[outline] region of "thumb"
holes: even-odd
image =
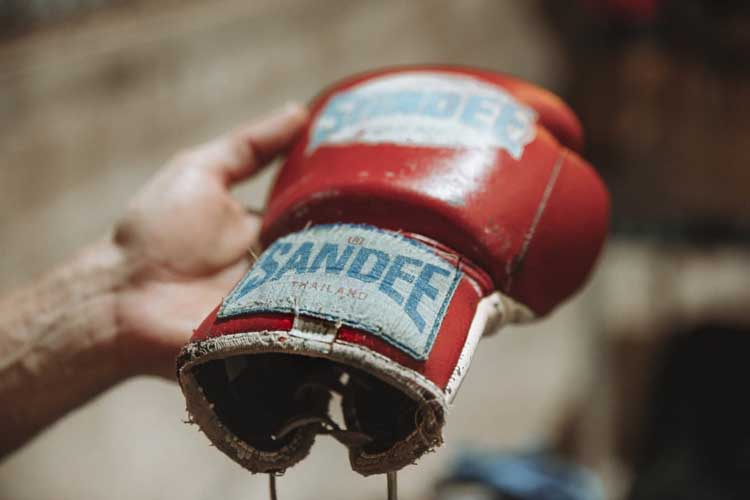
[[[288,149],[301,132],[308,118],[308,113],[305,107],[297,103],[288,103],[279,109],[249,124],[240,127],[201,146],[194,152],[195,156],[201,158],[201,162],[210,172],[220,176],[227,185],[243,180],[252,175],[278,155]]]

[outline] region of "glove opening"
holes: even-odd
[[[318,434],[329,434],[353,450],[362,450],[369,454],[383,453],[405,439],[419,427],[419,403],[392,385],[360,369],[323,358],[277,353],[260,353],[234,356],[202,363],[194,368],[194,375],[216,416],[229,431],[255,449],[267,452],[279,451],[292,441],[296,433],[311,432]],[[339,394],[346,428],[342,429],[330,418],[333,394]]]
[[[277,451],[289,444],[297,433],[303,432],[303,425],[281,436],[277,434],[283,423],[298,415],[327,415],[330,394],[326,391],[299,391],[312,364],[319,360],[281,354],[271,353],[248,356],[238,356],[206,362],[195,368],[195,376],[206,398],[213,406],[214,413],[228,430],[254,448],[269,452]]]
[[[346,367],[350,377],[347,391],[344,395],[342,403],[347,428],[364,434],[371,437],[371,441],[362,447],[367,454],[383,453],[391,448],[397,443],[406,439],[417,428],[418,410],[418,403],[393,386],[361,370]]]

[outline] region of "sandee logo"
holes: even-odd
[[[428,354],[461,274],[460,270],[450,265],[425,245],[397,234],[368,226],[339,224],[318,226],[283,237],[270,246],[225,300],[219,312],[220,318],[255,312],[286,312],[303,314],[358,328],[373,333],[418,359],[423,359]]]
[[[510,95],[499,88],[469,77],[434,73],[412,72],[386,76],[374,79],[332,96],[321,111],[313,126],[308,149],[308,154],[323,144],[368,143],[390,143],[410,145],[469,147],[495,147],[507,150],[514,158],[520,158],[524,148],[534,137],[536,115],[533,110],[521,104]]]
[[[364,283],[378,283],[377,290],[402,307],[421,334],[427,324],[417,309],[422,300],[436,300],[439,291],[435,286],[434,279],[436,275],[451,276],[452,272],[448,270],[409,256],[389,254],[376,248],[360,247],[355,251],[355,246],[350,244],[341,248],[339,244],[329,242],[318,245],[310,240],[296,245],[292,243],[280,242],[271,246],[257,263],[244,283],[240,293],[245,294],[266,283],[280,280],[288,273],[299,275],[323,272],[330,275],[342,275]],[[409,284],[410,288],[406,293],[396,287],[398,280]],[[286,257],[284,261],[277,261],[277,257]]]

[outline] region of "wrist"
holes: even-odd
[[[48,273],[32,284],[0,300],[0,420],[0,427],[15,430],[0,437],[0,456],[15,449],[62,415],[113,386],[129,375],[128,366],[119,347],[120,331],[116,318],[116,296],[127,280],[129,266],[115,246],[106,240],[101,240],[83,250],[65,264]]]
[[[154,375],[174,379],[174,363],[179,347],[171,346],[170,327],[175,327],[169,320],[162,322],[164,311],[169,311],[170,304],[162,301],[164,297],[180,297],[185,292],[180,286],[183,282],[161,263],[139,251],[132,251],[115,238],[101,242],[95,251],[98,260],[110,277],[106,294],[112,300],[105,309],[107,313],[102,319],[107,328],[112,332],[112,341],[107,347],[107,356],[117,367],[120,379],[143,375]],[[190,322],[186,329],[186,339],[194,325]]]
[[[69,264],[62,268],[66,284],[62,287],[77,289],[73,294],[78,299],[71,304],[71,313],[79,316],[82,325],[71,334],[78,336],[80,345],[87,345],[92,361],[92,365],[98,365],[102,376],[109,379],[112,385],[132,375],[133,371],[128,360],[128,351],[124,340],[126,328],[118,312],[119,298],[129,286],[134,267],[122,249],[107,236],[84,248]]]

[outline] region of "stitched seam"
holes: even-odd
[[[564,162],[566,151],[563,150],[554,165],[536,212],[532,221],[524,237],[523,243],[517,258],[509,261],[506,267],[506,272],[508,275],[508,282],[505,292],[509,293],[511,289],[513,281],[513,275],[517,269],[519,269],[528,251],[540,221],[558,178]]]

